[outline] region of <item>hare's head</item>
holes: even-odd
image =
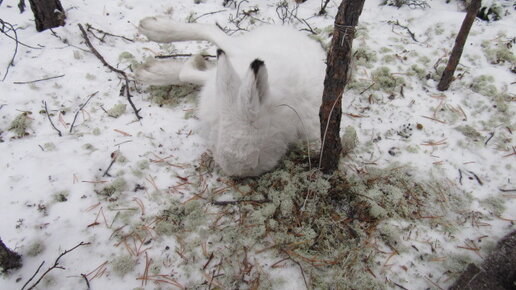
[[[267,69],[263,61],[256,59],[250,63],[247,71],[242,79],[238,75],[223,50],[217,50],[218,59],[216,77],[216,98],[221,102],[217,135],[213,137],[214,145],[213,152],[215,161],[223,170],[226,174],[234,176],[255,176],[273,168],[286,150],[288,145],[281,131],[276,128],[274,111],[269,102],[269,89]]]

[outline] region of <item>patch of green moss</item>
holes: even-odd
[[[29,135],[27,131],[30,126],[32,122],[32,119],[27,116],[32,113],[29,112],[25,112],[20,114],[9,124],[8,130],[13,131],[16,135],[18,137],[23,137]]]
[[[43,146],[46,152],[47,151],[54,151],[56,150],[56,146],[55,144],[51,142],[48,142],[43,145]]]
[[[136,265],[136,260],[132,257],[128,255],[124,255],[122,256],[116,257],[116,258],[112,260],[110,264],[112,269],[114,273],[120,277],[124,277],[127,274],[133,271]]]
[[[363,67],[372,68],[373,64],[378,60],[376,52],[365,45],[364,46],[360,46],[353,54],[353,55],[355,59],[355,64],[358,66]]]
[[[493,85],[494,81],[494,77],[489,75],[481,75],[475,78],[474,78],[470,85],[471,89],[475,92],[476,92],[485,96],[494,97],[498,94],[498,90],[497,90],[496,86]]]
[[[69,192],[68,190],[61,190],[63,191],[56,192],[53,196],[53,200],[57,202],[66,202],[68,200]]]
[[[372,87],[377,90],[391,91],[397,86],[405,83],[403,78],[395,76],[391,73],[389,67],[381,66],[372,72],[372,78],[375,83]]]
[[[342,147],[342,153],[345,155],[349,154],[358,144],[358,139],[356,131],[352,126],[347,126],[344,131],[344,134],[341,139]]]
[[[507,44],[500,41],[494,44],[494,47],[491,46],[491,42],[488,40],[482,41],[482,49],[485,55],[489,62],[493,64],[501,64],[505,63],[516,64],[516,56],[513,51],[512,46]]]
[[[100,195],[106,197],[111,197],[115,195],[120,195],[123,191],[127,190],[128,185],[124,178],[117,178],[109,185],[105,187],[97,193]]]
[[[127,105],[125,104],[117,104],[115,105],[107,111],[109,116],[116,118],[120,117],[120,116],[126,112]]]
[[[187,84],[183,85],[161,86],[150,86],[151,101],[161,106],[167,105],[165,106],[175,107],[183,102],[195,102],[195,98],[199,89],[198,86]]]
[[[505,206],[505,202],[502,198],[491,196],[493,197],[490,197],[480,201],[480,204],[484,206],[488,211],[497,216],[499,216],[504,212],[506,208]]]
[[[35,240],[37,241],[33,241],[28,247],[27,252],[26,250],[26,255],[30,257],[35,257],[42,253],[45,249],[46,248],[45,245],[42,240]]]
[[[461,125],[463,126],[458,126],[454,128],[456,130],[460,132],[465,136],[471,139],[476,142],[478,142],[482,140],[483,138],[482,134],[479,133],[476,129],[469,125]]]

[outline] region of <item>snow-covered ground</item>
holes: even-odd
[[[23,255],[23,267],[0,277],[0,289],[20,289],[45,261],[35,280],[65,251],[83,242],[88,243],[64,255],[58,263],[65,269],[53,269],[38,285],[37,289],[142,289],[195,288],[249,288],[302,289],[313,282],[337,277],[321,268],[290,246],[281,251],[259,251],[273,244],[265,234],[237,266],[227,261],[232,245],[221,245],[212,235],[221,216],[234,214],[238,207],[210,205],[209,201],[219,195],[233,201],[244,187],[217,171],[202,170],[210,162],[206,147],[197,132],[196,87],[151,88],[143,84],[131,83],[133,101],[143,118],[137,120],[125,97],[119,95],[124,82],[88,51],[77,24],[135,40],[131,41],[90,29],[89,38],[108,63],[130,74],[135,65],[158,54],[216,53],[207,43],[180,43],[161,45],[148,41],[136,31],[140,18],[167,13],[180,22],[217,23],[236,35],[263,23],[294,25],[322,43],[327,44],[339,1],[329,1],[327,15],[317,16],[322,1],[309,0],[295,8],[294,1],[266,0],[231,1],[224,7],[221,0],[138,1],[134,0],[84,1],[61,1],[67,13],[66,26],[37,33],[30,10],[20,15],[16,0],[4,0],[0,7],[0,19],[15,26],[20,43],[14,62],[0,88],[0,236],[5,244]],[[373,234],[362,242],[374,258],[362,270],[376,287],[419,289],[448,287],[468,262],[481,262],[500,238],[513,229],[516,216],[515,61],[516,16],[512,7],[500,21],[475,21],[453,83],[447,92],[436,91],[437,81],[465,14],[460,1],[432,0],[427,8],[379,6],[379,0],[367,0],[357,29],[353,81],[344,94],[342,127],[353,126],[360,143],[342,162],[341,169],[346,175],[364,179],[377,168],[410,168],[410,177],[434,188],[444,198],[421,206],[434,215],[404,218],[393,208],[385,208],[386,213],[370,212],[378,220],[379,235]],[[15,50],[15,41],[0,33],[0,78],[4,77]],[[166,220],[163,213],[171,209],[192,215],[177,223],[185,228],[170,230],[166,224],[177,225],[175,220]],[[243,277],[237,286],[225,277],[239,270]],[[397,237],[380,240],[388,226]],[[384,208],[380,197],[363,193]],[[216,218],[191,218],[200,213]],[[62,135],[52,127],[49,118]]]

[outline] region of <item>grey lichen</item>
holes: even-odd
[[[103,188],[102,190],[98,191],[98,194],[105,197],[110,197],[115,196],[120,194],[127,189],[128,186],[126,181],[122,178],[117,178],[109,185]]]
[[[119,275],[117,276],[123,277],[127,274],[133,271],[135,266],[136,266],[136,260],[132,257],[128,255],[123,255],[118,257],[117,257],[111,261],[111,268],[115,274]]]
[[[32,113],[28,112],[24,112],[20,114],[11,122],[11,123],[8,128],[8,130],[13,131],[16,135],[18,137],[23,137],[30,134],[27,131],[30,126],[32,122],[32,119],[27,116]]]
[[[45,249],[46,247],[42,240],[38,240],[40,239],[33,241],[28,247],[26,253],[27,256],[31,257],[35,257],[42,253]]]
[[[120,116],[126,112],[127,105],[125,104],[117,104],[115,105],[107,111],[109,116],[116,118],[120,117]]]
[[[342,147],[342,153],[345,155],[349,154],[358,144],[358,139],[356,131],[352,126],[347,126],[344,131],[344,133],[341,139]]]

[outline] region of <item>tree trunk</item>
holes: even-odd
[[[11,269],[16,269],[21,267],[22,265],[21,260],[21,256],[15,252],[10,250],[3,242],[0,237],[0,268],[2,268],[2,272],[6,272]]]
[[[338,167],[339,159],[342,148],[340,136],[340,126],[342,111],[341,105],[343,92],[348,80],[348,75],[352,53],[352,43],[354,36],[356,26],[364,4],[364,0],[343,0],[340,5],[335,20],[331,48],[328,54],[326,74],[322,99],[322,104],[320,110],[321,136],[322,144],[320,162],[321,170],[325,173],[330,174]]]
[[[443,73],[440,81],[437,87],[439,91],[444,91],[448,89],[453,77],[453,75],[460,60],[464,47],[467,37],[481,5],[481,0],[473,0],[470,4],[467,10],[467,13],[455,41],[455,45],[454,46],[447,65]]]
[[[66,17],[62,6],[59,0],[29,0],[35,19],[36,29],[39,33],[40,32],[47,29],[56,27],[60,26],[64,26]]]

